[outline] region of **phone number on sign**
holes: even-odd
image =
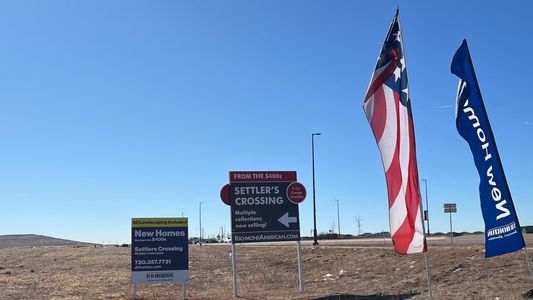
[[[137,265],[160,265],[171,264],[171,259],[154,259],[152,260],[134,260],[134,264]]]

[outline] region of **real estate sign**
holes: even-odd
[[[239,243],[275,241],[300,241],[299,211],[297,206],[305,197],[305,188],[300,184],[296,182],[296,172],[292,171],[231,171],[230,176],[229,192],[231,207],[232,243]]]
[[[131,260],[132,284],[188,282],[188,218],[133,218],[132,223]]]

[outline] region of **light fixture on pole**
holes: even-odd
[[[430,235],[429,220],[429,210],[428,201],[427,184],[427,179],[422,179],[423,182],[424,180],[425,186],[426,210],[426,215],[427,229],[427,233],[428,237]]]
[[[315,177],[314,156],[314,137],[322,134],[320,133],[313,133],[312,135],[311,133],[312,139],[312,171],[313,191],[313,218],[314,222],[313,237],[313,245],[318,245],[317,235],[316,222],[316,204],[315,193],[316,195],[315,188]]]

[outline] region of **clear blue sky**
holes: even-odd
[[[219,200],[219,189],[227,183],[229,170],[295,170],[311,196],[311,132],[324,134],[316,139],[316,163],[318,231],[328,231],[336,221],[335,199],[340,199],[341,232],[356,233],[355,216],[361,216],[365,233],[388,230],[386,183],[378,150],[362,109],[362,100],[398,1],[245,1],[2,1],[0,11],[0,234],[33,233],[93,242],[127,242],[130,238],[130,217],[189,216],[191,236],[198,235],[198,202],[203,201],[203,223],[206,235],[216,234],[220,226],[230,227],[229,208]],[[483,230],[478,191],[478,176],[468,147],[455,130],[454,112],[457,78],[449,72],[450,60],[463,38],[467,39],[521,225],[533,225],[532,160],[533,102],[528,88],[532,78],[527,58],[533,48],[532,1],[448,1],[439,3],[399,1],[417,142],[420,178],[427,178],[432,232],[448,230],[448,216],[442,212],[443,202],[457,202],[458,213],[454,215],[454,229],[461,231]],[[308,235],[312,226],[312,197],[308,197],[300,208],[302,234]]]

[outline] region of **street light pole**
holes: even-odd
[[[202,206],[203,202],[199,202],[199,220],[200,232],[199,236],[200,240],[200,246],[202,243],[202,218],[201,214],[202,210]]]
[[[315,188],[315,177],[314,156],[314,137],[322,134],[320,133],[314,133],[310,136],[312,136],[312,172],[313,192],[313,218],[314,222],[313,239],[314,240],[313,245],[318,245],[317,235],[316,222],[316,204],[315,193],[316,195]]]
[[[425,189],[426,207],[426,214],[427,230],[428,236],[430,235],[429,218],[429,210],[428,201],[427,184],[427,179],[422,179],[423,182],[424,180],[425,185]]]
[[[338,224],[338,236],[339,240],[341,238],[340,221],[339,204],[339,200],[337,199],[334,200],[337,202],[337,208]]]

